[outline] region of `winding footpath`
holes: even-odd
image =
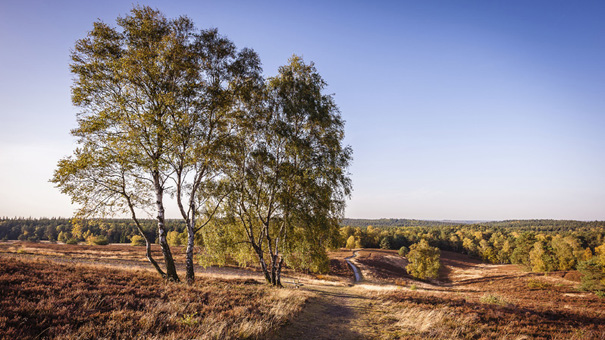
[[[354,273],[354,281],[357,282],[361,281],[362,279],[362,277],[360,269],[349,260],[357,256],[357,252],[359,251],[353,251],[353,255],[349,257],[345,258],[345,260],[347,263],[352,269]]]
[[[354,286],[315,284],[307,283],[301,288],[315,293],[315,296],[309,299],[302,312],[288,324],[281,329],[271,339],[276,340],[287,339],[324,340],[333,339],[346,340],[376,338],[371,334],[379,334],[379,330],[373,328],[367,318],[367,312],[373,308],[372,300],[363,294]],[[358,266],[352,263],[351,259],[357,256],[357,251],[354,251],[352,256],[346,258],[345,260],[354,272],[354,282],[356,283],[362,280],[361,271]]]

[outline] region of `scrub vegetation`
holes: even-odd
[[[199,277],[193,285],[185,286],[181,284],[163,281],[147,270],[120,269],[74,263],[60,263],[38,258],[20,258],[0,256],[0,310],[0,339],[59,338],[63,339],[100,338],[127,338],[131,339],[162,338],[230,339],[241,338],[261,338],[300,311],[310,294],[299,290],[284,289],[280,290],[273,289],[253,279],[231,279]]]

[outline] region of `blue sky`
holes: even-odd
[[[605,220],[605,19],[605,2],[599,1],[465,1],[308,1],[304,2],[200,1],[140,2],[157,8],[170,17],[186,14],[201,28],[216,27],[240,47],[251,47],[260,54],[266,76],[274,75],[293,53],[302,55],[306,61],[313,61],[330,87],[346,121],[346,142],[354,148],[354,161],[351,169],[354,191],[345,215],[355,218],[486,219],[543,218],[593,220]],[[73,210],[68,199],[48,182],[58,159],[71,153],[74,147],[69,130],[75,126],[75,110],[70,103],[69,52],[77,39],[84,37],[97,18],[114,25],[116,17],[129,12],[132,1],[0,1],[0,216],[70,216]]]

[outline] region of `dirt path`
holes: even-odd
[[[301,288],[312,292],[317,295],[310,299],[302,312],[297,317],[284,327],[280,329],[273,339],[337,339],[341,340],[364,339],[371,339],[376,338],[380,330],[372,326],[369,316],[377,312],[370,298],[360,292],[361,290],[352,285],[317,285],[306,285]],[[354,252],[352,256],[345,259],[353,270],[355,283],[360,282],[362,278],[360,269],[349,260],[358,255]]]
[[[301,288],[314,292],[317,296],[310,299],[302,312],[286,326],[279,330],[273,339],[339,339],[343,340],[356,339],[372,339],[377,330],[373,330],[364,316],[372,307],[371,299],[355,291],[354,287],[312,285]]]
[[[355,258],[357,255],[357,251],[353,251],[353,255],[349,257],[346,257],[345,260],[349,266],[350,266],[354,273],[354,278],[355,282],[358,282],[362,280],[362,277],[360,269],[354,264],[352,263],[351,259]]]

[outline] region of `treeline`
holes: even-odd
[[[589,231],[601,228],[601,229],[605,228],[605,221],[589,221],[563,220],[537,219],[535,220],[510,220],[482,223],[481,225],[511,229],[517,229],[525,231],[550,231],[554,232],[573,231]]]
[[[546,272],[577,269],[583,273],[585,287],[589,289],[605,289],[605,222],[558,221],[540,220],[529,220],[525,221],[507,221],[465,225],[401,227],[379,228],[374,226],[360,227],[345,226],[341,228],[342,245],[348,248],[364,247],[369,248],[398,249],[415,244],[425,239],[430,245],[441,249],[467,254],[493,264],[519,264],[535,272]]]
[[[129,243],[134,235],[138,235],[134,222],[129,219],[105,219],[89,220],[58,218],[1,218],[0,223],[0,240],[18,240],[34,242],[43,241],[73,243],[88,241],[98,243]],[[153,243],[157,241],[157,220],[151,219],[145,219],[140,222],[145,233]],[[181,220],[166,220],[167,229],[175,233],[183,233],[185,226]]]
[[[483,226],[522,230],[525,231],[568,231],[591,230],[595,228],[601,228],[605,227],[605,221],[588,221],[543,219],[490,221],[486,222],[464,221],[437,221],[425,220],[403,219],[354,219],[344,218],[341,223],[342,226],[360,227],[364,228],[368,226],[383,228],[421,226],[431,227],[442,226]]]
[[[411,219],[354,219],[344,218],[341,223],[343,226],[360,227],[372,226],[377,227],[395,227],[418,226],[432,226],[447,225],[451,225],[452,223],[445,222],[439,221],[417,220]]]

